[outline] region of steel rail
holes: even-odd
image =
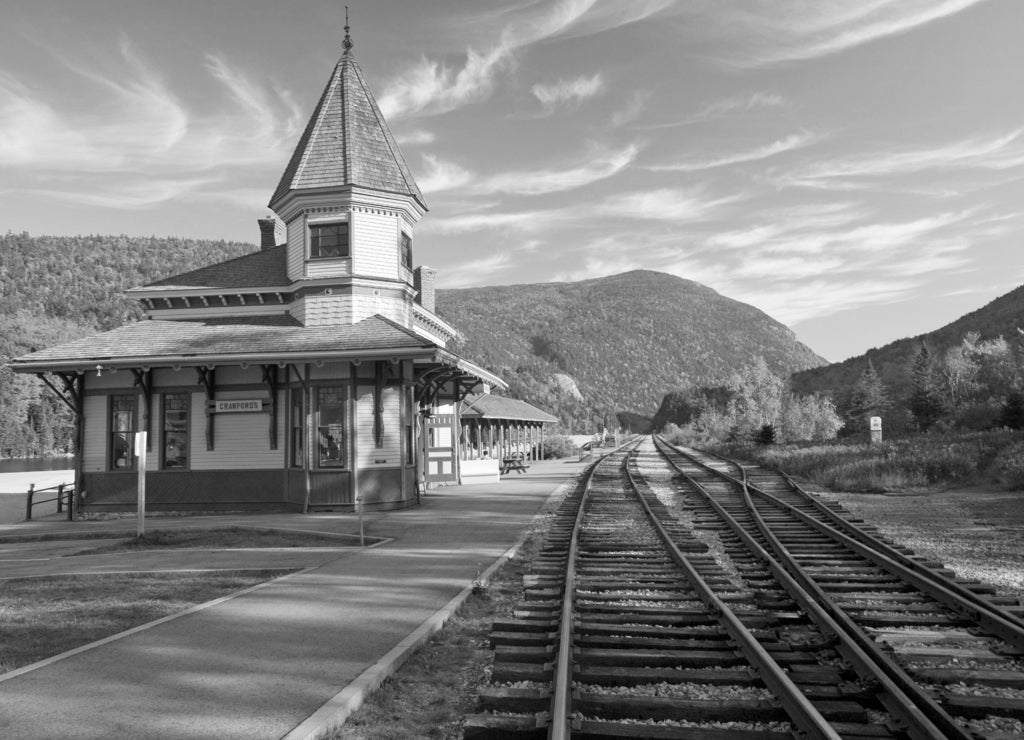
[[[879,540],[853,523],[845,520],[804,489],[783,471],[778,471],[796,493],[823,515],[836,524],[836,529],[844,532],[854,539],[875,548],[913,572],[944,586],[948,590],[982,610],[991,613],[1013,626],[1013,631],[1004,634],[1002,627],[996,627],[1000,636],[1020,647],[1024,647],[1024,620],[1002,609],[971,590],[900,552],[890,545]],[[774,495],[755,486],[751,486],[758,494],[782,504],[792,506]]]
[[[890,659],[877,646],[831,599],[805,572],[765,524],[754,506],[744,485],[729,476],[724,477],[741,486],[742,495],[760,533],[776,552],[770,553],[703,487],[664,453],[667,444],[658,439],[658,448],[673,467],[694,487],[745,545],[765,563],[786,591],[820,629],[837,638],[836,650],[853,665],[863,679],[876,681],[883,691],[879,700],[891,714],[905,723],[908,736],[916,740],[935,740],[939,738],[952,738],[956,740],[973,740],[973,735],[961,726]],[[722,472],[704,466],[717,474]]]
[[[967,588],[908,556],[849,521],[840,516],[807,491],[782,470],[777,473],[782,476],[793,492],[798,495],[836,528],[871,548],[875,552],[880,552],[912,571],[940,585],[981,610],[997,617],[999,621],[990,625],[994,633],[1019,647],[1024,647],[1024,619],[1008,612]],[[750,483],[750,489],[769,499],[778,501],[783,505],[792,505]],[[743,466],[739,462],[714,453],[701,451],[706,455],[731,464],[743,470]],[[708,467],[699,461],[694,460],[700,465]],[[961,611],[965,616],[971,613]]]
[[[755,669],[758,676],[769,690],[773,692],[793,723],[804,737],[819,740],[841,740],[841,736],[821,714],[784,670],[771,656],[738,617],[712,589],[672,539],[641,493],[629,468],[629,460],[636,454],[633,450],[627,457],[626,473],[633,491],[639,500],[646,515],[675,564],[683,571],[701,599],[736,643],[746,659]]]
[[[804,523],[910,584],[957,613],[973,621],[986,630],[1018,648],[1024,649],[1024,622],[954,581],[918,563],[851,523],[844,520],[798,487],[794,490],[832,522],[841,525],[841,529],[818,519],[748,482],[745,468],[736,461],[716,455],[712,455],[739,468],[743,476],[742,480],[695,460],[697,464],[748,489],[775,505],[790,513]],[[786,475],[787,483],[795,485]],[[681,454],[687,454],[675,448]]]
[[[559,647],[554,669],[550,710],[549,740],[569,740],[572,730],[571,721],[572,657],[575,597],[575,564],[579,538],[587,498],[591,492],[594,476],[598,468],[618,453],[629,454],[622,449],[627,445],[640,443],[634,439],[630,440],[595,461],[589,468],[570,540],[563,592],[563,601],[559,629]]]

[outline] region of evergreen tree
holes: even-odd
[[[1024,429],[1024,393],[1018,391],[1014,391],[1009,394],[1001,409],[1000,420],[999,425],[1013,429]]]
[[[875,369],[870,358],[867,366],[853,387],[848,410],[846,415],[847,427],[850,431],[857,432],[867,430],[870,417],[875,416],[882,416],[889,407],[888,395],[884,384]]]
[[[922,343],[920,350],[915,356],[911,366],[911,394],[908,402],[908,406],[916,422],[921,430],[927,430],[933,425],[944,415],[945,411],[942,394],[936,374],[932,354],[927,345]]]

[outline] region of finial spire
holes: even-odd
[[[349,32],[350,30],[348,14],[348,6],[345,6],[346,22],[344,27],[345,33],[343,44],[344,54],[348,55],[353,46],[353,43]]]

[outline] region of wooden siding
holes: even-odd
[[[382,395],[384,435],[382,447],[375,447],[373,431],[374,420],[373,407],[373,391],[369,387],[361,385],[356,406],[357,460],[361,472],[370,468],[389,467],[399,467],[402,463],[402,432],[400,408],[400,393],[398,388],[385,388]]]
[[[364,507],[371,510],[383,510],[408,507],[417,503],[414,493],[415,469],[377,468],[359,471],[359,483],[362,491]],[[354,510],[354,505],[351,490],[351,476],[346,473],[324,473],[314,472],[310,474],[311,484],[310,507],[315,510],[333,509]],[[301,471],[291,471],[288,475],[288,485],[287,502],[300,507],[304,499],[304,479]],[[403,495],[403,491],[409,491],[408,495]]]
[[[353,218],[355,238],[353,244],[353,272],[360,275],[398,279],[399,273],[398,220],[393,212],[379,211],[375,209],[362,210],[352,214]]]
[[[148,310],[148,314],[153,320],[202,319],[211,319],[241,316],[274,316],[288,313],[288,305],[279,302],[273,291],[263,291],[265,303],[260,305],[255,298],[249,298],[246,306],[222,306],[219,300],[214,298],[209,307],[204,307],[199,297],[189,299],[193,302],[193,308],[158,309]]]
[[[304,270],[306,244],[305,246],[306,225],[305,218],[300,216],[287,224],[287,276],[294,281],[302,279],[305,275]]]
[[[192,397],[190,427],[191,460],[190,467],[194,471],[209,470],[234,470],[279,469],[284,466],[285,447],[284,422],[286,415],[282,413],[286,399],[283,393],[279,393],[278,450],[271,450],[269,442],[269,413],[228,413],[216,414],[214,419],[215,435],[215,450],[206,450],[206,398],[204,393],[194,393]],[[230,400],[260,397],[266,399],[269,395],[267,390],[220,392],[216,394],[217,400]]]
[[[108,404],[108,395],[87,395],[84,400],[85,417],[86,423],[83,444],[83,472],[98,472],[107,470]]]
[[[295,303],[302,304],[302,317],[296,316],[305,326],[321,326],[350,324],[354,323],[353,316],[353,303],[348,296],[341,294],[335,295],[307,295]]]
[[[343,381],[347,384],[348,380],[351,376],[351,365],[347,362],[339,363],[324,363],[322,367],[318,367],[314,364],[310,364],[310,379],[317,382],[328,381]]]
[[[159,471],[146,475],[146,510],[218,510],[242,508],[272,510],[297,509],[296,505],[285,501],[283,497],[283,472],[223,470],[219,471]],[[86,511],[134,511],[137,504],[136,476],[122,473],[86,473],[84,487],[88,494],[86,498]]]

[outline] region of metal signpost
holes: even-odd
[[[138,474],[138,504],[137,527],[137,536],[142,537],[145,533],[145,482],[146,460],[146,444],[147,432],[143,431],[135,433],[135,451]]]

